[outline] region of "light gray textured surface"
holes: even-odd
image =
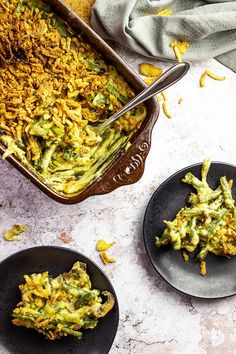
[[[235,135],[236,131],[235,102],[236,75],[215,61],[212,60],[196,64],[191,68],[189,75],[174,87],[168,90],[169,108],[174,117],[169,121],[162,113],[154,129],[152,148],[147,160],[144,177],[134,185],[123,187],[107,195],[93,197],[75,206],[66,206],[58,204],[45,196],[6,162],[0,161],[0,235],[15,223],[24,223],[28,225],[26,235],[21,242],[7,242],[0,236],[0,260],[19,250],[36,245],[58,245],[72,248],[90,257],[102,267],[111,280],[117,292],[120,306],[120,321],[119,330],[110,353],[115,354],[224,354],[236,353],[236,322],[235,297],[217,301],[202,301],[189,298],[178,293],[168,286],[154,271],[146,256],[142,240],[142,222],[146,206],[153,192],[171,174],[188,165],[202,161],[207,155],[213,159],[236,164],[236,150]],[[95,250],[95,245],[99,237],[118,242],[111,250],[110,254],[117,258],[117,263],[105,266],[101,264],[99,257]],[[199,77],[206,68],[218,74],[228,76],[225,82],[217,82],[208,78],[206,88],[199,88]],[[117,50],[137,71],[138,63],[143,62],[143,58],[122,50]],[[72,242],[66,245],[57,238],[63,230],[72,235]],[[177,102],[181,96],[185,100],[181,106]],[[170,65],[156,62],[164,68]]]

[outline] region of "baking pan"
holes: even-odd
[[[65,204],[74,204],[80,202],[93,195],[99,195],[108,193],[121,186],[131,184],[137,182],[143,174],[145,165],[145,161],[151,146],[151,138],[152,130],[159,114],[159,106],[156,99],[152,98],[145,103],[147,110],[147,115],[139,130],[130,138],[131,146],[126,152],[121,149],[120,153],[114,161],[109,166],[102,175],[89,185],[77,195],[69,197],[61,195],[53,190],[47,185],[31,170],[26,167],[13,155],[6,158],[11,164],[33,183],[43,192],[56,201]],[[103,40],[77,15],[61,0],[53,0],[48,3],[52,10],[62,17],[66,21],[70,24],[77,33],[82,35],[96,50],[102,54],[106,61],[112,64],[117,70],[126,80],[132,87],[136,93],[142,90],[146,85],[142,80],[116,53],[107,43]],[[3,154],[6,149],[0,142],[0,153]]]

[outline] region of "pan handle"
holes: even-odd
[[[136,183],[142,176],[144,172],[145,165],[145,161],[150,149],[151,145],[151,141],[150,136],[151,132],[144,131],[139,137],[138,142],[133,145],[131,145],[128,151],[124,152],[120,157],[106,172],[103,176],[101,181],[97,180],[95,190],[93,190],[93,194],[105,194],[110,192],[114,190],[119,187],[130,184]]]

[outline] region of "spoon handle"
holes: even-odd
[[[129,102],[107,120],[99,126],[99,130],[103,130],[107,126],[129,111],[133,108],[145,101],[164,90],[171,86],[181,79],[185,75],[189,69],[190,65],[188,62],[183,62],[175,65],[168,70],[155,80],[151,85],[147,87],[136,96]]]

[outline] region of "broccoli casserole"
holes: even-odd
[[[86,42],[82,36],[75,33],[61,18],[54,14],[44,2],[32,0],[0,0],[0,141],[7,149],[3,157],[13,154],[28,168],[34,171],[40,179],[59,194],[72,196],[78,194],[105,170],[121,149],[129,143],[131,137],[140,126],[146,115],[146,110],[144,104],[127,113],[98,136],[91,123],[104,121],[131,99],[135,94],[123,77],[118,74],[115,68],[110,65]]]
[[[13,311],[13,324],[17,326],[23,326],[27,328],[32,328],[43,334],[48,339],[54,340],[65,336],[70,335],[80,338],[82,337],[81,329],[92,329],[98,324],[98,319],[107,315],[115,305],[115,297],[109,291],[103,291],[102,295],[99,290],[92,289],[90,278],[86,271],[86,264],[77,261],[73,266],[71,270],[54,278],[50,277],[47,272],[28,275],[24,275],[25,283],[19,286],[22,295],[22,299]],[[106,297],[105,303],[101,296]]]

